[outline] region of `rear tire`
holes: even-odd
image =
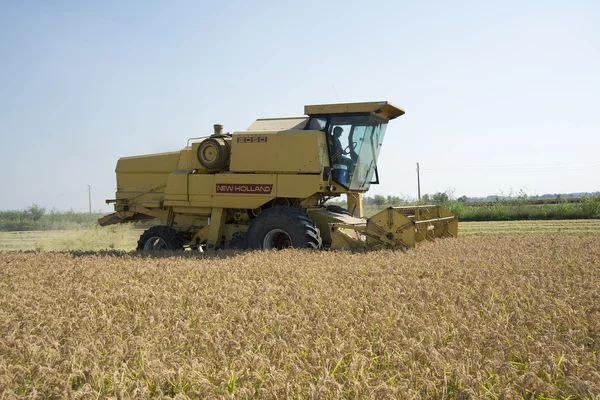
[[[319,249],[322,245],[322,241],[319,230],[307,214],[296,208],[288,206],[276,206],[265,210],[253,219],[248,231],[248,246],[252,249],[269,249],[300,248]]]
[[[137,251],[161,251],[166,250],[175,251],[179,251],[183,250],[182,240],[173,228],[166,226],[154,226],[145,231],[140,237],[137,247]]]

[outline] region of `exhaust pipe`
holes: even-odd
[[[214,131],[213,136],[219,136],[223,134],[223,125],[219,124],[215,124],[214,127]]]

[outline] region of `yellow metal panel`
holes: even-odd
[[[165,201],[187,201],[188,181],[188,176],[187,171],[175,171],[174,173],[170,174],[167,181],[167,185],[165,191]]]
[[[213,203],[213,201],[212,196],[204,196],[198,195],[191,201],[189,203],[190,206],[199,207],[212,207]]]
[[[168,215],[168,211],[161,209],[152,209],[146,208],[142,206],[137,205],[132,207],[131,206],[131,211],[134,211],[138,213],[154,217],[162,220],[166,220]]]
[[[278,136],[276,132],[246,133],[235,132],[231,142],[231,151],[230,172],[274,172],[272,167],[277,164],[277,153],[278,145],[277,140]]]
[[[215,177],[221,175],[211,174],[189,174],[189,189],[190,201],[194,201],[197,196],[203,196],[210,195],[214,194]]]
[[[324,136],[324,132],[314,131],[303,131],[299,133],[282,133],[278,134],[277,163],[272,170],[279,172],[321,173],[322,167],[319,155],[319,145],[317,136],[318,132]]]
[[[257,119],[251,126],[247,128],[247,131],[279,131],[296,129],[297,130],[303,129],[308,119],[305,115],[301,117],[273,118]]]
[[[117,175],[117,193],[144,193],[149,191],[155,189],[155,192],[164,192],[164,187],[170,174],[168,173],[132,173],[122,172]],[[122,198],[122,196],[117,195],[117,198]]]
[[[118,186],[116,194],[116,199],[125,199],[130,204],[141,204],[146,202],[159,203],[164,200],[164,191],[165,185],[160,183],[165,181],[168,175],[150,174],[156,177],[156,180],[151,180],[152,176],[137,174],[119,174],[118,181]],[[158,183],[160,186],[151,187]],[[123,188],[127,188],[129,190],[123,190]]]
[[[178,170],[204,170],[200,164],[197,157],[197,148],[201,142],[192,143],[191,148],[186,148],[182,149],[179,161],[177,167]]]
[[[158,172],[169,173],[175,170],[181,153],[179,152],[172,152],[130,157],[124,157],[118,160],[116,170],[117,173],[122,172],[141,172],[145,173]]]
[[[214,192],[214,184],[215,174],[189,174],[189,197],[190,205],[197,207],[213,207],[213,201],[212,196]]]
[[[277,176],[277,189],[276,193],[277,197],[294,198],[306,198],[317,192],[324,190],[325,183],[322,180],[322,175],[289,175],[281,174]]]
[[[116,199],[131,199],[135,202],[162,202],[164,199],[164,191],[170,173],[174,170],[177,165],[179,157],[179,152],[173,152],[134,157],[127,157],[119,159],[116,169],[117,175],[117,188]]]
[[[258,172],[287,173],[320,173],[323,166],[328,165],[326,141],[324,132],[316,131],[283,131],[285,132],[233,133],[230,168],[231,172]]]
[[[319,162],[321,168],[330,166],[330,162],[329,157],[327,141],[326,137],[325,132],[318,131],[316,135],[317,139]]]
[[[141,203],[141,206],[149,209],[156,208],[161,208],[162,206],[162,201],[158,201],[154,200],[156,201],[145,201]]]
[[[175,207],[173,206],[190,207],[190,203],[187,201],[178,201],[180,200],[173,201],[165,200],[163,204],[164,204],[165,208],[167,206]]]
[[[202,215],[206,216],[210,216],[212,209],[208,207],[198,207],[184,206],[186,205],[181,206],[175,205],[173,208],[173,212],[177,213],[186,214]]]

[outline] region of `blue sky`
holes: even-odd
[[[417,197],[415,162],[421,163],[422,193],[453,190],[456,195],[480,196],[521,191],[534,194],[600,190],[600,101],[600,3],[592,1],[415,2],[311,1],[296,2],[237,1],[214,3],[190,1],[160,2],[15,2],[0,2],[0,166],[3,172],[0,209],[19,209],[37,203],[49,208],[87,210],[87,184],[92,186],[93,210],[109,211],[103,200],[114,197],[116,160],[123,156],[178,150],[192,137],[210,134],[213,123],[224,123],[226,131],[243,130],[257,118],[302,115],[304,104],[387,100],[405,109],[407,114],[390,123],[379,161],[381,185],[372,187],[371,193]]]

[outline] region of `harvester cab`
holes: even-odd
[[[372,182],[373,178],[378,178],[377,169],[377,160],[385,133],[388,121],[404,114],[404,111],[386,102],[378,103],[362,103],[349,105],[305,106],[305,113],[310,116],[307,128],[323,130],[327,133],[327,141],[330,160],[332,167],[332,179],[347,191],[356,192],[364,192],[368,190]]]
[[[309,248],[405,248],[425,239],[457,235],[457,219],[440,206],[397,207],[386,209],[370,218],[363,218],[362,196],[373,183],[378,183],[377,162],[388,122],[404,114],[403,110],[387,102],[307,105],[303,117],[259,119],[244,131],[224,135],[222,125],[215,125],[213,135],[188,140],[186,147],[176,152],[121,158],[116,165],[117,187],[116,198],[106,202],[114,204],[115,212],[100,219],[100,225],[158,219],[164,224],[154,226],[142,234],[138,243],[138,250],[222,248],[245,248],[262,249],[292,247]],[[348,209],[328,204],[328,200],[346,194]]]

